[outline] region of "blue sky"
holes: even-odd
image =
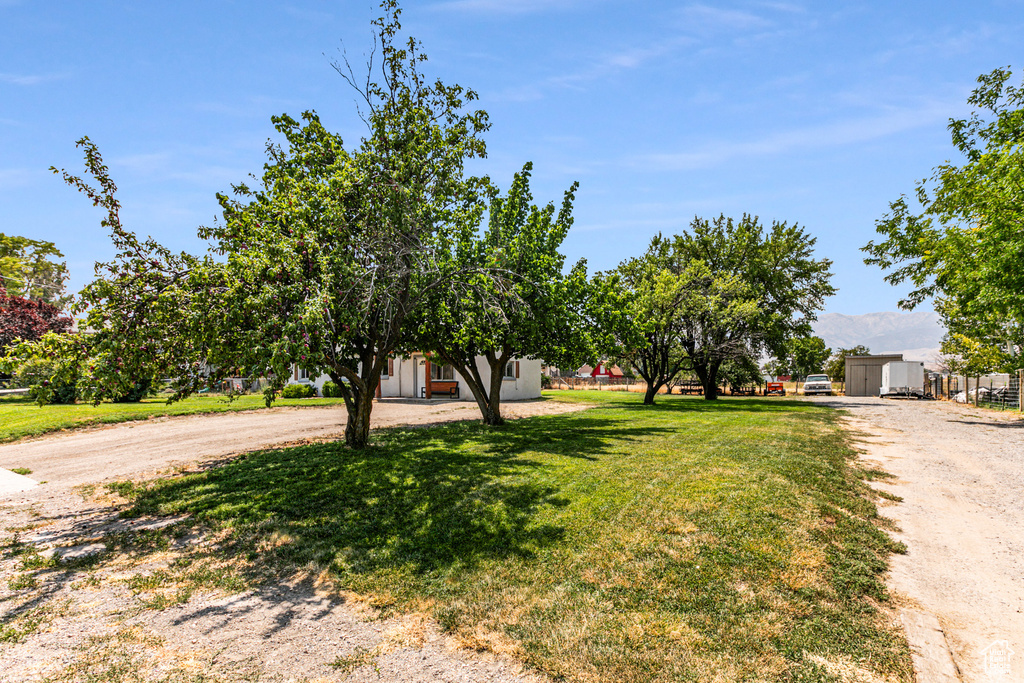
[[[817,254],[832,259],[838,291],[825,310],[849,315],[895,309],[901,292],[884,283],[880,272],[862,265],[860,247],[874,236],[874,223],[893,200],[953,154],[946,127],[949,118],[967,114],[965,101],[978,75],[1002,66],[1024,67],[1024,0],[956,2],[617,2],[609,0],[451,0],[405,2],[404,28],[424,43],[430,73],[477,90],[494,126],[487,136],[489,157],[471,167],[507,187],[513,172],[533,160],[535,198],[556,203],[573,180],[580,180],[573,230],[564,247],[570,259],[587,258],[591,269],[606,269],[644,250],[652,234],[681,232],[695,216],[752,214],[801,224],[818,238]],[[0,231],[54,241],[66,254],[75,290],[91,279],[93,262],[113,254],[97,210],[46,170],[52,165],[80,173],[83,164],[73,142],[86,134],[98,144],[118,185],[125,225],[177,249],[200,250],[195,226],[212,223],[217,211],[215,194],[261,170],[271,115],[315,109],[328,127],[355,144],[363,131],[352,93],[331,66],[343,47],[357,66],[371,43],[369,20],[378,13],[374,2],[181,0],[173,3],[0,0]]]

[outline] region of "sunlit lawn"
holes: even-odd
[[[153,398],[137,403],[103,403],[97,406],[89,404],[51,405],[40,407],[25,396],[0,396],[0,443],[54,431],[93,424],[114,423],[167,415],[179,415],[260,409],[265,408],[263,395],[238,396],[232,403],[222,396],[197,396],[172,404],[167,404],[165,399]],[[274,406],[300,406],[333,405],[344,402],[339,398],[327,399],[277,399]]]
[[[912,680],[907,647],[882,609],[888,598],[879,579],[895,546],[884,532],[862,470],[829,408],[788,400],[660,397],[656,407],[644,407],[635,393],[567,392],[555,398],[598,403],[584,412],[519,420],[497,430],[469,423],[375,433],[372,447],[357,453],[335,443],[253,453],[216,469],[117,489],[132,498],[135,514],[191,514],[186,526],[202,526],[224,540],[215,549],[200,551],[152,580],[154,590],[171,587],[199,568],[234,560],[238,577],[250,582],[300,575],[328,577],[339,588],[361,594],[385,614],[423,610],[468,646],[508,653],[553,676],[575,681],[826,681],[870,671],[881,680]]]

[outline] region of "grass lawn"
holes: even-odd
[[[0,396],[0,443],[14,441],[22,438],[65,429],[103,423],[115,423],[167,415],[182,415],[260,409],[265,407],[262,395],[244,395],[229,403],[223,396],[197,396],[169,405],[161,398],[146,399],[139,403],[103,403],[97,406],[89,404],[51,405],[40,407],[25,396]],[[335,405],[344,402],[341,398],[322,399],[277,399],[274,406],[302,406]]]
[[[363,596],[384,613],[428,612],[467,646],[512,654],[558,679],[574,681],[911,681],[909,650],[884,607],[888,599],[880,579],[890,553],[901,549],[888,538],[866,481],[877,474],[861,469],[831,409],[799,401],[725,398],[713,403],[690,397],[662,396],[655,407],[642,407],[640,395],[615,392],[567,392],[554,399],[597,403],[584,412],[519,420],[494,430],[468,423],[374,433],[372,447],[357,453],[331,443],[252,453],[216,469],[114,488],[131,499],[129,514],[191,514],[185,525],[211,530],[221,542],[147,579],[147,590],[172,590],[189,582],[219,586],[231,572],[248,583],[305,573]],[[182,526],[160,533],[186,533]]]

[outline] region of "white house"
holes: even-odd
[[[465,401],[475,400],[464,378],[451,366],[438,364],[430,361],[422,354],[416,353],[408,357],[398,357],[390,359],[380,382],[379,397],[427,398],[427,375],[429,366],[431,398],[455,398]],[[500,393],[501,402],[539,398],[541,394],[541,361],[537,359],[513,359],[506,364]],[[307,383],[315,386],[319,395],[324,382],[331,380],[326,374],[312,379],[301,369],[293,366],[293,375],[288,383]],[[485,386],[490,387],[490,368],[484,356],[477,356],[476,363]]]

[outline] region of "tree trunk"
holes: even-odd
[[[352,405],[348,410],[348,417],[345,429],[345,444],[351,448],[358,449],[366,447],[369,440],[370,422],[372,407],[372,394],[365,392],[358,392],[354,398]]]
[[[500,412],[501,400],[500,396],[505,366],[510,355],[507,351],[501,356],[492,358],[489,353],[487,357],[491,372],[487,406],[484,412],[484,423],[493,426],[499,426],[505,424]]]
[[[499,426],[505,423],[500,413],[500,399],[501,377],[504,372],[499,371],[497,379],[497,389],[495,389],[495,372],[490,353],[486,356],[492,375],[489,389],[485,387],[476,362],[476,357],[458,358],[443,351],[437,352],[445,362],[453,366],[462,376],[473,395],[481,414],[483,423],[492,426]],[[502,371],[504,365],[500,363]]]
[[[659,385],[648,382],[646,388],[643,404],[646,405],[655,405],[655,396],[656,396],[660,387]]]

